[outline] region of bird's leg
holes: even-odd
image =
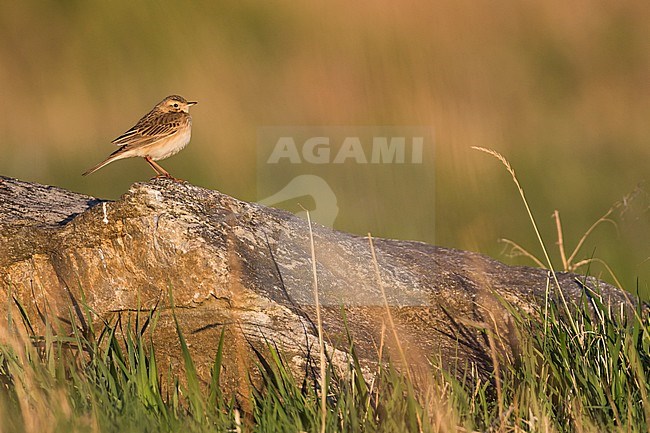
[[[144,158],[156,172],[157,174],[156,178],[157,177],[166,177],[174,180],[179,181],[181,180],[174,177],[161,166],[152,160],[149,156],[145,156]]]
[[[168,177],[172,177],[167,171],[158,164],[152,160],[148,155],[143,158],[147,161],[157,174],[157,177],[162,176]]]

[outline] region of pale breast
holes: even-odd
[[[142,156],[148,156],[153,160],[159,160],[167,158],[177,153],[185,147],[189,142],[191,138],[191,127],[186,127],[169,138],[153,144],[146,146],[141,149]]]

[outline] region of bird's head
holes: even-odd
[[[182,112],[189,113],[189,107],[198,103],[195,101],[188,101],[181,96],[177,95],[172,95],[167,97],[157,105],[156,109],[157,108],[164,112],[170,113],[171,112]]]

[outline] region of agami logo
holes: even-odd
[[[341,164],[351,161],[358,164],[403,164],[408,162],[412,164],[422,164],[424,136],[375,136],[368,138],[353,136],[344,137],[341,141],[333,140],[327,136],[318,136],[310,137],[304,140],[297,140],[292,136],[280,136],[277,141],[266,163],[273,164],[288,162],[295,164],[305,163],[312,164]]]
[[[433,217],[430,207],[421,207],[424,190],[430,198],[433,191],[433,153],[434,149],[433,128],[424,126],[283,126],[260,128],[258,132],[257,187],[259,203],[283,208],[305,217],[305,209],[309,210],[312,220],[330,226],[336,226],[340,220],[343,229],[354,219],[358,219],[361,226],[368,220],[380,228],[383,214],[381,209],[408,209],[412,218],[422,220],[429,224]]]

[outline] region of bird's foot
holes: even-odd
[[[177,182],[184,182],[184,180],[179,178],[173,177],[171,174],[167,173],[162,173],[153,177],[152,179],[164,178],[176,181]]]

